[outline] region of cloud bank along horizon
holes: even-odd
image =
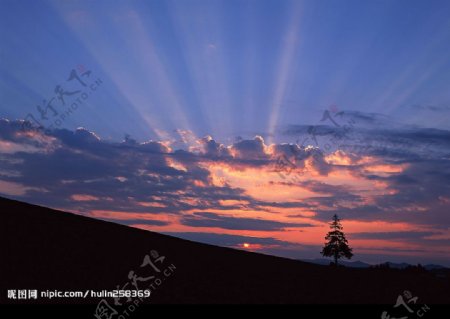
[[[343,132],[339,126],[321,126],[312,134],[304,134],[311,144],[299,145],[294,143],[267,144],[261,136],[239,140],[229,145],[220,144],[209,136],[195,139],[181,147],[178,139],[138,142],[129,137],[120,142],[108,141],[83,128],[72,131],[64,129],[49,131],[26,125],[21,121],[0,120],[1,153],[0,192],[9,197],[149,230],[220,245],[242,248],[296,258],[316,258],[331,216],[337,214],[342,218],[351,243],[359,257],[374,262],[384,259],[434,261],[445,262],[448,251],[450,218],[447,213],[450,201],[448,147],[450,131],[406,127],[390,129],[385,126],[361,129],[354,127],[340,139],[340,147],[327,152],[312,144],[315,139],[329,145]]]

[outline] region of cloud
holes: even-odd
[[[276,221],[248,218],[239,218],[221,215],[209,212],[197,212],[192,215],[184,216],[181,220],[181,224],[194,227],[214,227],[232,230],[250,230],[273,231],[278,231],[286,229],[284,228],[301,227],[314,227],[314,225],[306,223],[285,223]]]
[[[170,225],[170,223],[166,221],[156,220],[144,219],[146,220],[138,219],[123,219],[119,222],[122,224],[136,226],[142,225],[159,226],[165,226]],[[104,220],[113,222],[117,223],[119,221],[114,219],[102,219]]]
[[[354,239],[378,239],[382,240],[403,239],[419,239],[436,234],[435,232],[412,231],[402,231],[398,232],[370,232],[352,233],[348,236]]]
[[[424,105],[414,104],[416,105],[411,105],[410,107],[417,110],[421,110],[435,112],[446,112],[450,111],[450,106],[446,105],[442,106],[430,105]]]
[[[55,138],[49,135],[43,134],[43,130],[36,129],[29,126],[31,123],[24,121],[10,121],[6,119],[0,119],[0,140],[2,143],[0,146],[0,152],[4,153],[29,152],[35,152],[39,151],[43,152],[52,150],[55,146],[56,142]]]
[[[210,136],[207,136],[199,140],[200,143],[203,147],[203,153],[211,157],[230,157],[231,153],[230,149],[226,147],[222,144],[218,143]]]
[[[394,125],[392,124],[396,123],[387,116],[383,114],[377,113],[368,113],[364,112],[347,110],[348,111],[342,111],[337,113],[336,116],[341,119],[345,123],[353,122],[356,124],[363,126],[383,126],[387,124]]]
[[[442,155],[448,155],[450,147],[450,131],[446,130],[427,128],[401,124],[383,115],[357,112],[346,111],[340,116],[335,115],[335,120],[340,126],[336,126],[332,124],[325,125],[320,122],[316,125],[291,125],[283,130],[284,136],[293,136],[300,145],[311,145],[317,147],[328,154],[339,149],[351,153],[361,155],[370,155],[386,157],[410,159],[420,157],[427,158]]]
[[[99,200],[99,198],[94,196],[81,194],[75,194],[71,196],[71,199],[75,201],[94,201]]]
[[[233,144],[232,149],[236,158],[240,159],[253,160],[268,159],[268,155],[266,151],[267,147],[264,142],[264,140],[261,136],[257,136],[252,140],[242,140],[237,142]]]
[[[238,140],[230,145],[223,144],[208,136],[200,139],[192,137],[186,130],[178,133],[189,139],[189,148],[176,149],[175,144],[167,140],[141,142],[128,138],[121,142],[107,141],[86,129],[45,131],[25,125],[20,121],[0,120],[0,192],[19,200],[72,211],[143,228],[167,231],[175,227],[183,232],[215,228],[217,232],[239,232],[252,231],[260,237],[262,232],[270,232],[278,243],[271,242],[290,256],[298,248],[282,241],[283,233],[291,228],[303,229],[303,234],[316,232],[319,227],[310,227],[327,221],[336,213],[346,221],[376,222],[383,221],[402,223],[419,232],[426,232],[432,228],[443,232],[450,227],[449,205],[450,201],[450,135],[449,131],[397,125],[378,126],[384,117],[359,114],[356,118],[371,124],[368,128],[354,126],[354,131],[345,132],[348,136],[347,144],[356,142],[362,148],[326,150],[319,145],[306,146],[299,143],[280,143],[267,145],[262,137]],[[449,240],[443,235],[433,240],[418,233],[408,239],[406,234],[398,234],[390,240],[400,243],[405,242],[421,245],[444,245]],[[341,132],[342,128],[324,124],[318,131],[317,139]],[[248,238],[217,236],[213,239],[197,235],[202,239],[225,243],[250,240]],[[356,234],[357,238],[371,240],[395,235],[379,233],[375,235]],[[122,212],[120,218],[115,215],[89,215],[100,210]],[[370,147],[362,147],[366,142],[373,143]],[[288,160],[289,164],[283,166],[281,162]],[[160,216],[172,216],[166,220]]]
[[[14,195],[21,195],[23,199],[48,205],[69,208],[74,207],[71,196],[75,194],[83,194],[94,197],[114,196],[114,203],[104,202],[83,204],[83,209],[95,208],[99,205],[118,205],[122,207],[132,206],[135,201],[144,201],[150,199],[152,195],[164,195],[166,201],[173,201],[177,192],[182,191],[188,195],[195,197],[227,199],[240,198],[241,191],[216,187],[209,185],[209,172],[197,165],[198,158],[192,154],[180,152],[171,153],[167,146],[159,142],[138,143],[128,140],[122,143],[111,143],[103,141],[93,133],[83,129],[78,129],[74,132],[59,129],[46,134],[41,130],[21,125],[21,122],[2,120],[0,124],[1,143],[15,143],[17,149],[1,149],[2,177],[7,185],[24,185],[21,191],[14,191]],[[179,160],[190,169],[184,171],[171,164]],[[45,184],[47,191],[45,195],[35,187]],[[205,189],[193,186],[197,180],[203,184]],[[178,209],[184,204],[175,202],[171,209]],[[31,144],[34,152],[26,151]],[[207,198],[202,202],[207,204]],[[18,172],[13,174],[6,172]]]
[[[41,191],[45,191],[45,189],[41,189],[37,188],[27,187],[18,183],[4,181],[0,179],[0,193],[1,193],[12,196],[21,196],[27,193],[27,191],[34,190]]]

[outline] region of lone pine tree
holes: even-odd
[[[326,257],[334,257],[334,261],[336,266],[338,263],[338,259],[342,257],[349,259],[353,256],[352,249],[348,246],[348,242],[343,232],[343,228],[337,215],[336,214],[333,216],[333,220],[330,224],[331,231],[329,231],[325,238],[327,241],[324,246],[322,250],[321,254]]]

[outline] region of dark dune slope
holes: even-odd
[[[388,269],[359,269],[335,268],[259,254],[202,244],[59,211],[0,198],[1,288],[0,302],[13,302],[6,299],[6,289],[73,290],[111,290],[126,283],[131,270],[143,278],[140,272],[150,267],[141,267],[144,256],[154,250],[166,257],[162,264],[157,264],[162,270],[172,264],[176,267],[168,278],[159,272],[162,283],[152,294],[147,302],[154,303],[355,303],[382,303],[392,305],[403,291],[409,290],[424,303],[450,303],[450,283],[448,278],[439,278],[430,273]],[[101,299],[42,299],[27,301],[34,303],[96,303]],[[141,287],[153,280],[139,282]]]

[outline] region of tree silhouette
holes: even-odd
[[[331,231],[329,231],[325,238],[327,241],[324,246],[322,250],[321,254],[326,257],[334,257],[335,265],[339,264],[338,263],[338,259],[342,257],[349,259],[353,256],[352,249],[348,246],[348,242],[343,232],[343,228],[337,215],[336,214],[333,216],[333,220],[330,224]]]

